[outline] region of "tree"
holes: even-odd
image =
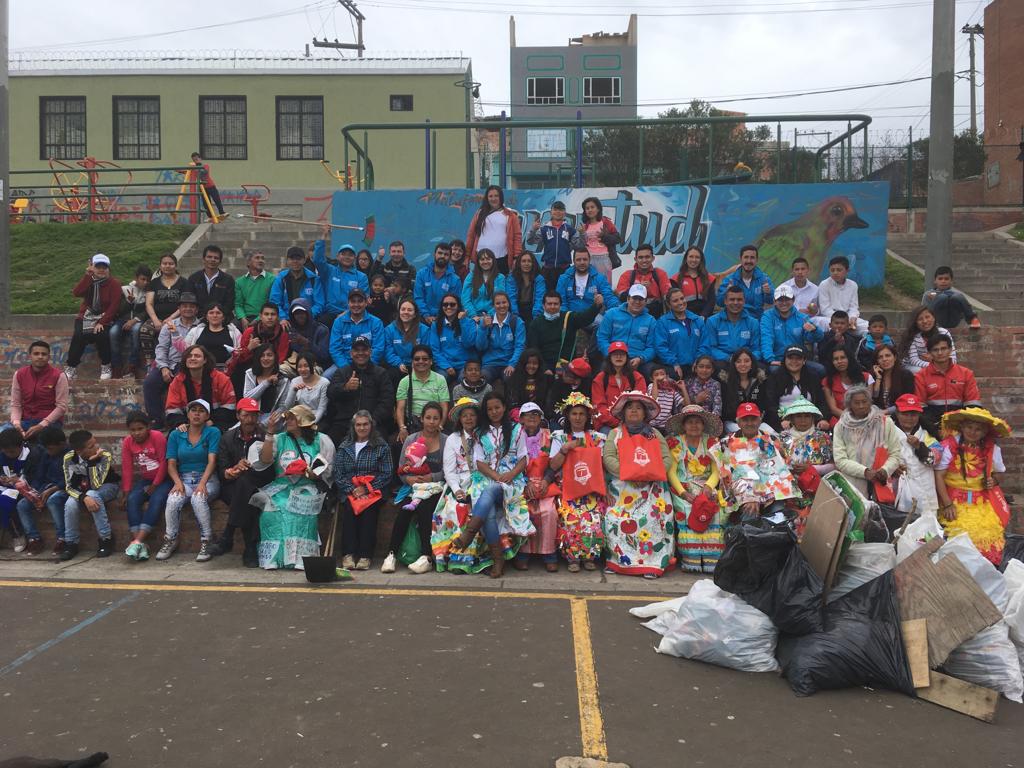
[[[953,156],[953,179],[961,179],[981,175],[984,171],[986,156],[982,135],[966,129],[954,137]],[[926,194],[928,182],[929,139],[925,138],[913,142],[913,180],[915,192]]]

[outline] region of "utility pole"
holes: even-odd
[[[8,0],[0,0],[0,328],[11,328],[10,292],[10,239],[9,235],[10,213],[9,156],[10,150],[9,117],[8,35],[9,15]]]
[[[955,36],[955,0],[934,0],[928,179],[928,201],[927,205],[925,277],[928,281],[938,266],[951,265],[952,237],[951,219],[952,215],[954,62]]]
[[[342,43],[335,39],[332,43],[326,40],[320,41],[314,37],[312,43],[314,47],[321,48],[356,50],[359,58],[362,58],[365,48],[363,40],[363,21],[365,21],[365,17],[358,9],[354,0],[338,0],[338,3],[355,19],[357,27],[357,43]]]
[[[969,71],[970,93],[970,128],[972,135],[977,136],[976,82],[976,76],[975,35],[984,36],[984,28],[981,24],[969,25],[965,24],[960,33],[969,35],[969,59],[970,67]]]

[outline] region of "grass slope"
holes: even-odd
[[[81,300],[71,295],[71,289],[81,277],[90,257],[96,253],[103,253],[111,258],[113,275],[124,283],[133,279],[136,266],[141,262],[155,271],[160,256],[175,249],[192,231],[192,227],[184,225],[159,225],[137,222],[95,223],[70,224],[48,223],[19,224],[11,227],[11,312],[19,314],[67,314],[77,312]]]
[[[920,298],[924,290],[924,278],[921,273],[887,255],[885,269],[885,281],[883,285],[870,288],[861,289],[859,297],[861,305],[876,308],[889,308],[899,310],[904,310],[912,308],[920,303]]]
[[[1020,240],[1024,240],[1024,223],[1021,223],[1009,232],[1013,237]]]

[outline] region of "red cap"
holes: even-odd
[[[589,363],[585,358],[574,358],[568,365],[569,371],[580,378],[586,378],[590,376],[592,372],[592,368]]]
[[[258,413],[260,409],[257,401],[253,398],[241,398],[236,405],[236,411],[241,412],[245,411]]]
[[[755,416],[760,418],[762,414],[760,410],[756,404],[751,402],[746,402],[739,405],[736,415],[737,419],[744,417]]]
[[[913,394],[904,394],[896,399],[895,404],[897,411],[902,412],[923,412],[923,407],[919,398]]]
[[[628,352],[628,346],[626,342],[620,341],[614,341],[609,345],[608,350],[609,355],[615,351],[619,351]]]

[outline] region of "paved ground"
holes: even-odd
[[[52,564],[0,562],[0,758],[19,753],[66,757],[101,749],[113,754],[109,766],[424,766],[439,765],[552,766],[556,757],[606,749],[608,757],[636,768],[684,765],[1005,766],[1024,764],[1024,707],[1003,701],[994,727],[898,694],[857,689],[797,698],[777,676],[746,674],[658,655],[651,650],[657,638],[626,612],[628,607],[685,589],[692,580],[678,576],[656,582],[589,575],[515,574],[497,584],[484,577],[368,573],[356,583],[310,588],[299,575],[236,570],[229,558],[205,567],[184,559],[169,566],[129,568],[113,559],[81,563],[56,575]]]

